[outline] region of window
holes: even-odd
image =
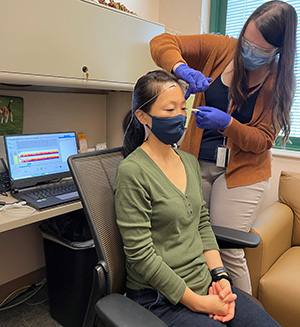
[[[258,6],[262,4],[267,1],[259,0],[227,0],[227,14],[225,28],[225,34],[237,38],[245,22],[251,14]],[[289,150],[300,151],[300,65],[299,61],[300,55],[300,36],[299,25],[298,23],[297,36],[297,48],[295,69],[295,73],[297,82],[297,86],[294,101],[291,112],[291,128],[290,139],[291,143],[286,144],[286,149]],[[293,6],[297,12],[298,17],[298,21],[300,21],[300,0],[283,0]],[[211,15],[216,14],[217,9],[213,14],[211,11]],[[219,0],[212,0],[212,4],[213,3]],[[219,12],[221,12],[221,8],[219,5]],[[218,30],[212,31],[209,32],[218,32]],[[277,139],[280,140],[280,135]],[[275,146],[280,148],[280,145]],[[219,30],[221,32],[223,31],[220,29]],[[277,144],[281,143],[278,141]]]

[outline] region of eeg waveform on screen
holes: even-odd
[[[52,150],[42,151],[26,152],[23,152],[18,155],[18,159],[19,163],[29,163],[41,161],[51,160],[60,158],[59,151],[56,149]]]

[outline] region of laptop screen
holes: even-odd
[[[10,171],[10,175],[13,183],[19,186],[32,186],[39,183],[61,178],[71,176],[67,163],[67,159],[70,155],[77,154],[76,136],[75,132],[60,132],[58,133],[22,135],[8,135],[4,137],[6,149],[8,166]]]

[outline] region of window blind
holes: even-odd
[[[227,7],[227,11],[226,26],[225,30],[227,35],[237,38],[245,22],[255,9],[259,6],[268,1],[256,0],[228,0]],[[290,136],[291,144],[287,144],[286,149],[300,151],[300,147],[299,143],[300,137],[300,65],[299,61],[300,51],[300,36],[299,23],[297,29],[297,48],[296,53],[295,72],[297,83],[296,92],[291,112],[291,131]],[[297,12],[298,17],[298,21],[300,21],[300,0],[286,0],[285,2],[289,3],[294,7]]]

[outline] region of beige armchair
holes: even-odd
[[[279,200],[268,207],[261,213],[255,222],[251,231],[254,234],[258,235],[261,239],[261,243],[257,248],[251,249],[246,249],[246,256],[251,277],[253,291],[253,295],[262,303],[268,313],[284,327],[292,327],[299,326],[300,322],[300,216],[300,173],[284,172],[281,173],[279,184]]]

